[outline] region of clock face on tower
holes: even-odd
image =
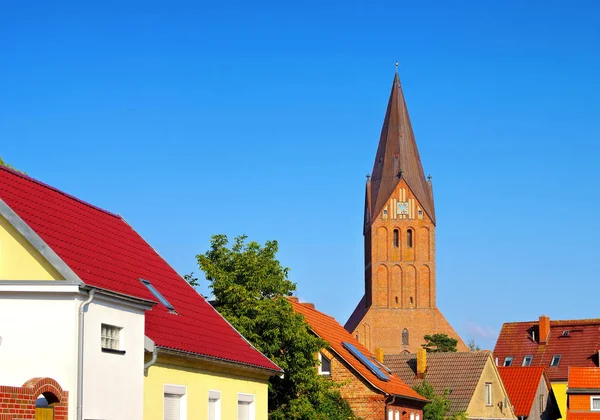
[[[404,215],[408,215],[409,213],[409,207],[408,202],[397,202],[397,214]]]

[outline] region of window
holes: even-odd
[[[115,326],[107,324],[101,324],[101,348],[104,350],[114,350],[118,351],[122,349],[120,349],[120,335],[122,328]]]
[[[563,330],[562,332],[562,336],[569,336],[570,332],[569,330]]]
[[[525,355],[522,362],[522,366],[530,366],[532,361],[533,356],[531,355]]]
[[[513,361],[513,356],[508,356],[504,358],[503,366],[511,366]]]
[[[591,396],[591,401],[590,403],[591,411],[600,411],[600,396]]]
[[[410,420],[414,420],[414,413],[411,413],[410,416]]]
[[[402,333],[402,345],[409,345],[409,333],[407,329],[405,328]]]
[[[255,420],[254,405],[254,395],[244,394],[238,394],[238,415],[237,420]]]
[[[164,409],[163,416],[164,420],[181,420],[187,418],[186,407],[186,389],[184,386],[170,385],[164,385]]]
[[[539,396],[540,409],[540,413],[543,413],[545,410],[544,400],[544,396],[545,395],[541,394]]]
[[[492,406],[492,384],[490,383],[485,383],[485,396],[486,406]]]
[[[320,375],[330,375],[331,373],[331,360],[322,353],[319,353],[318,358],[320,363],[319,365],[319,369],[318,371]]]
[[[392,409],[388,409],[388,420],[394,420],[394,414]]]
[[[400,414],[399,410],[396,410],[395,413],[395,420],[400,420]]]
[[[408,229],[407,232],[407,246],[408,248],[412,248],[413,246],[413,231],[412,229]]]
[[[387,219],[388,213],[387,209],[384,209],[383,212],[383,219]]]
[[[561,357],[561,355],[554,355],[551,360],[550,365],[551,367],[555,367],[559,365]]]
[[[159,301],[162,304],[170,311],[174,312],[174,308],[160,292],[154,287],[150,281],[142,279],[139,279]]]
[[[393,232],[393,246],[396,248],[400,247],[399,246],[399,231],[398,229],[394,229]]]
[[[220,391],[209,390],[209,407],[208,420],[221,420],[221,395]]]

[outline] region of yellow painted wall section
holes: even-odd
[[[163,363],[159,356],[159,362],[150,367],[144,381],[144,420],[163,420],[163,406],[164,384],[186,386],[187,419],[208,419],[208,408],[209,390],[221,392],[221,420],[235,420],[237,416],[237,409],[238,393],[254,395],[255,413],[255,420],[268,420],[268,379],[254,379],[229,373]]]
[[[512,408],[506,406],[506,402],[509,401],[505,390],[503,386],[498,372],[491,357],[490,357],[486,363],[470,403],[467,410],[467,414],[469,418],[500,418],[515,419],[516,417]],[[486,405],[486,394],[485,383],[492,383],[492,406]],[[502,409],[498,405],[502,401]]]
[[[0,216],[0,280],[65,280],[40,253],[7,221],[4,217]]]
[[[552,382],[551,385],[559,408],[563,419],[567,418],[566,417],[567,409],[567,393],[566,395],[567,387],[567,382]]]

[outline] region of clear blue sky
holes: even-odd
[[[544,312],[554,319],[597,317],[599,236],[600,80],[600,3],[593,1],[550,1],[411,1],[269,2],[94,2],[4,2],[0,16],[0,156],[32,176],[125,217],[180,273],[198,271],[194,256],[206,251],[212,233],[245,234],[254,240],[278,239],[282,264],[289,266],[300,296],[344,323],[363,293],[362,224],[365,175],[371,171],[396,60],[400,62],[400,73],[425,171],[433,176],[437,216],[437,278],[439,307],[465,340],[472,339],[490,349],[503,322],[535,319]]]

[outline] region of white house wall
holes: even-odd
[[[134,420],[143,418],[144,313],[142,309],[131,306],[126,308],[121,304],[96,295],[85,314],[84,387],[83,399],[84,403],[84,419],[129,419]],[[108,324],[122,328],[120,336],[121,348],[126,354],[118,354],[103,352],[101,348],[101,323]]]

